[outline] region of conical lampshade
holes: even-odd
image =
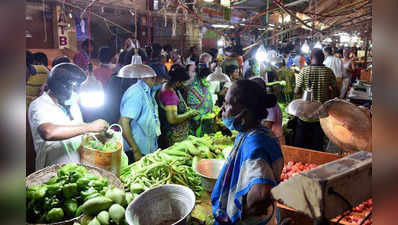
[[[229,82],[231,81],[229,77],[225,74],[222,71],[221,67],[219,66],[218,65],[215,69],[215,72],[211,73],[207,78],[206,80],[209,81],[216,81],[225,82]]]
[[[303,96],[301,99],[297,99],[293,101],[287,106],[286,111],[288,114],[299,117],[309,119],[319,119],[318,110],[321,105],[318,101],[314,101],[313,98],[313,94],[312,89],[307,88],[304,92]]]

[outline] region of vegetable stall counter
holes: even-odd
[[[343,157],[342,155],[333,154],[306,149],[283,145],[282,150],[285,161],[285,166],[282,173],[281,178],[283,180],[287,179],[296,173],[311,169],[319,165],[333,161]],[[203,191],[199,200],[192,214],[192,216],[194,223],[201,224],[211,225],[213,220],[210,197],[210,193]],[[354,208],[354,212],[338,223],[345,225],[354,225],[360,223],[372,209],[372,201],[371,199]],[[312,225],[314,221],[310,217],[299,212],[283,204],[277,203],[277,207],[280,209],[281,218],[285,218],[288,217],[293,218],[296,224],[305,225]],[[337,222],[337,218],[330,220],[333,222]],[[368,220],[366,224],[371,224]]]
[[[344,155],[333,154],[331,153],[322,152],[306,149],[286,145],[282,145],[282,150],[284,157],[285,164],[293,162],[300,162],[303,164],[309,164],[310,166],[317,165],[321,165],[344,157]],[[371,199],[359,205],[362,210],[360,210],[356,207],[354,208],[354,212],[347,216],[347,220],[346,218],[339,222],[339,224],[348,225],[355,225],[360,223],[372,209],[372,201]],[[296,224],[305,225],[312,225],[313,221],[310,217],[299,212],[285,205],[278,203],[277,205],[280,210],[281,218],[290,217],[295,219]],[[330,220],[335,223],[340,217],[339,217]],[[286,171],[282,171],[282,176],[283,176]],[[368,224],[370,225],[369,221],[363,224]],[[360,205],[365,204],[364,208]]]

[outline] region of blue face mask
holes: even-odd
[[[224,124],[228,129],[232,131],[234,130],[238,131],[242,131],[242,126],[240,125],[235,126],[235,117],[227,117],[229,118],[224,118],[222,119],[224,123]]]
[[[70,106],[77,103],[78,102],[79,96],[77,93],[73,92],[72,91],[71,97],[67,100],[64,103],[65,106]]]
[[[152,91],[156,91],[162,88],[162,83],[158,83],[158,84],[153,86],[152,89]]]

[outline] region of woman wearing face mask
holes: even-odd
[[[178,88],[182,86],[184,81],[188,80],[189,76],[185,69],[179,65],[173,65],[169,72],[170,80],[167,81],[160,90],[157,96],[157,99],[159,107],[159,115],[161,124],[161,128],[162,134],[159,138],[159,148],[166,148],[172,145],[177,142],[184,140],[188,137],[189,131],[189,119],[198,115],[200,113],[196,110],[189,110]]]
[[[187,105],[191,108],[199,111],[199,116],[195,117],[191,124],[192,126],[192,130],[196,136],[203,136],[204,132],[202,128],[198,130],[201,124],[201,117],[206,114],[211,112],[213,108],[213,101],[211,92],[209,90],[209,84],[206,80],[206,78],[211,72],[209,68],[202,68],[194,77],[193,82],[186,87],[186,99]]]
[[[267,109],[275,105],[276,101],[266,94],[263,88],[251,80],[238,80],[228,90],[222,110],[222,115],[225,125],[231,130],[237,130],[239,133],[235,140],[234,148],[229,155],[227,160],[217,180],[211,196],[212,209],[215,220],[215,225],[239,225],[278,224],[279,214],[276,206],[270,192],[271,188],[275,186],[279,183],[283,165],[283,156],[277,140],[268,128],[262,128],[261,121],[268,116]]]

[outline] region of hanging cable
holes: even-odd
[[[108,19],[93,12],[91,12],[92,15],[97,17],[113,25],[118,27],[124,31],[128,33],[133,34],[133,32],[132,32],[126,28]],[[84,8],[78,6],[67,2],[65,2],[65,5],[67,5],[73,8],[79,9],[80,10],[84,10]],[[56,1],[61,3],[64,1],[60,0],[56,0]]]
[[[135,40],[139,40],[137,38],[137,29],[138,31],[137,22],[137,5],[136,0],[133,0],[134,8],[134,12],[135,10],[134,15],[135,30],[134,34]]]
[[[87,27],[88,26],[88,49],[89,61],[91,65],[91,31],[90,27],[91,17],[90,19],[91,15],[91,10],[92,9],[88,8],[88,13],[87,11],[88,18],[87,23],[88,23]]]
[[[47,34],[46,19],[46,5],[45,1],[47,0],[42,0],[42,6],[43,16],[42,14],[43,18],[43,24],[45,38],[44,36],[44,42],[47,42]]]

